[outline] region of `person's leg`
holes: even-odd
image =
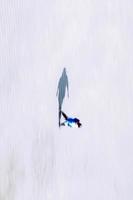
[[[65,113],[61,111],[62,114],[66,121],[68,118],[68,117]]]
[[[60,126],[65,126],[65,123],[61,123]]]

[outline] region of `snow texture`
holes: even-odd
[[[133,76],[133,0],[127,0],[41,0],[0,0],[0,200],[104,200],[133,200],[133,195]],[[63,111],[70,116],[79,118],[83,125],[81,129],[74,129],[67,127],[58,128],[58,99],[56,95],[58,84],[64,68],[66,68],[66,72],[69,84],[69,99],[66,93],[62,106]]]

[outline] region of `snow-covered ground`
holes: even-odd
[[[0,120],[0,200],[113,200],[133,200],[133,195],[133,76],[133,1],[131,0],[55,0],[0,0]],[[58,128],[58,98],[56,97],[57,85],[65,66],[69,82],[69,99],[66,94],[63,104],[63,110],[70,116],[75,116],[81,119],[83,126],[81,129],[73,129],[66,127]]]

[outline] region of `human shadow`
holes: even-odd
[[[64,68],[61,76],[58,83],[58,87],[57,89],[56,96],[58,96],[58,111],[59,115],[58,113],[59,121],[59,127],[60,125],[61,115],[62,105],[65,97],[66,91],[67,88],[67,94],[69,98],[69,88],[68,77],[66,72],[66,68]]]

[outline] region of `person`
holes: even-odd
[[[81,124],[79,119],[75,118],[70,118],[62,111],[60,111],[60,115],[62,115],[64,117],[65,121],[59,125],[62,126],[68,126],[72,128],[74,127],[79,128],[83,125]]]

